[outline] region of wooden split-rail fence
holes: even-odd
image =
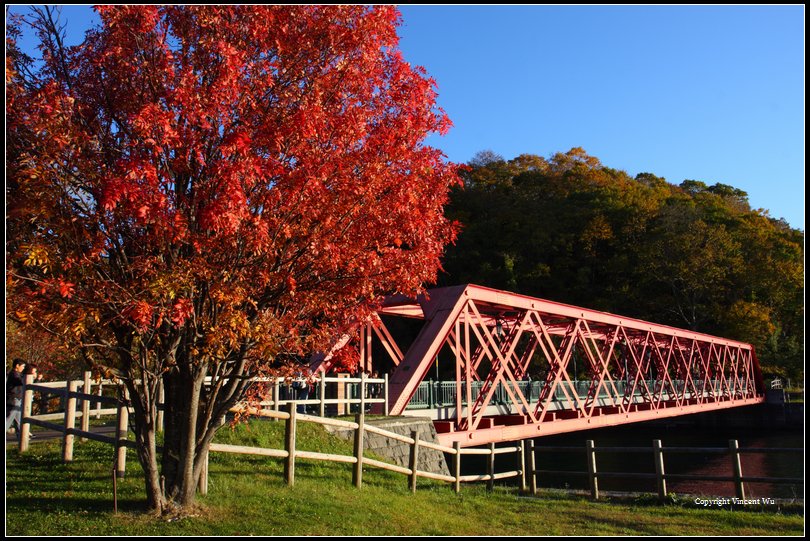
[[[532,492],[536,492],[536,475],[561,474],[579,476],[587,476],[590,495],[594,499],[600,499],[599,478],[642,479],[655,480],[658,499],[665,500],[668,496],[667,481],[686,480],[724,482],[734,483],[735,497],[743,501],[746,497],[746,483],[756,483],[804,485],[804,478],[743,476],[741,455],[745,453],[779,453],[804,454],[804,448],[741,448],[737,440],[729,440],[729,447],[665,447],[660,440],[653,440],[651,447],[638,446],[634,447],[611,446],[597,447],[593,440],[587,440],[585,447],[569,446],[550,446],[536,447],[539,452],[581,452],[585,450],[587,471],[536,470],[533,463],[530,467],[533,472]],[[731,458],[731,471],[729,476],[683,474],[669,474],[665,472],[664,453],[681,454],[728,454]],[[631,453],[652,455],[656,473],[597,471],[597,453]],[[531,460],[534,461],[534,450],[532,446]]]
[[[399,473],[408,477],[409,488],[415,493],[419,477],[454,483],[455,492],[460,492],[460,483],[467,482],[486,481],[490,490],[496,480],[525,475],[522,468],[524,445],[495,448],[494,442],[487,449],[461,448],[458,441],[453,447],[443,446],[433,442],[422,440],[414,429],[409,437],[365,423],[365,411],[356,414],[353,421],[313,416],[296,412],[295,407],[291,404],[286,411],[263,410],[251,411],[253,415],[285,420],[284,450],[211,443],[210,452],[218,452],[266,456],[284,459],[284,480],[289,485],[294,485],[296,460],[303,459],[348,463],[353,465],[352,483],[361,488],[364,468],[369,466]],[[297,424],[303,421],[354,431],[352,455],[338,455],[298,449],[296,442]],[[390,463],[365,456],[364,441],[367,433],[374,433],[409,445],[410,449],[408,465],[404,466]],[[453,475],[448,475],[418,469],[420,449],[432,449],[451,455],[453,465]],[[478,475],[461,475],[461,457],[465,455],[487,455],[487,473]],[[518,469],[495,473],[495,456],[506,453],[517,453]],[[204,467],[199,489],[205,494],[207,488],[207,468]],[[524,477],[523,486],[527,486]]]
[[[517,477],[522,491],[537,494],[537,477],[550,474],[587,475],[591,498],[598,499],[600,495],[598,479],[611,477],[655,479],[659,499],[667,498],[667,480],[733,481],[737,498],[745,498],[745,483],[804,484],[804,479],[743,476],[740,453],[804,453],[802,448],[740,448],[736,440],[731,440],[728,448],[678,447],[664,447],[659,439],[654,441],[652,447],[596,447],[593,440],[587,440],[585,448],[587,472],[541,470],[536,468],[536,454],[545,451],[582,451],[582,447],[536,446],[535,440],[524,440],[508,446],[496,447],[494,443],[485,448],[461,448],[458,441],[452,448],[420,439],[415,430],[409,437],[365,423],[365,413],[367,404],[383,403],[387,412],[387,379],[362,378],[322,378],[318,383],[321,390],[319,398],[298,401],[280,398],[279,387],[285,384],[280,379],[276,382],[272,401],[263,403],[263,408],[238,407],[235,411],[247,412],[251,415],[285,421],[284,449],[273,449],[212,443],[208,451],[273,457],[284,460],[284,479],[289,486],[295,483],[295,467],[298,460],[319,460],[353,464],[353,485],[361,487],[364,468],[375,467],[407,475],[410,490],[416,491],[418,477],[450,482],[459,493],[461,483],[485,481],[491,490],[497,480]],[[136,443],[128,439],[129,408],[125,388],[109,380],[93,381],[87,372],[83,380],[34,384],[27,375],[23,394],[22,419],[19,447],[21,452],[27,451],[30,443],[30,426],[34,425],[60,432],[62,436],[63,461],[72,461],[74,439],[79,437],[111,444],[115,447],[114,462],[115,477],[122,477],[125,473],[127,448],[134,448]],[[353,455],[338,455],[298,449],[295,442],[298,422],[310,422],[354,431]],[[664,464],[664,453],[730,453],[732,458],[732,476],[666,474]],[[656,473],[611,472],[597,471],[597,452],[653,453]],[[364,441],[367,433],[375,433],[411,446],[408,466],[387,463],[364,455]],[[420,449],[432,449],[445,453],[452,462],[452,475],[418,470]],[[59,396],[65,404],[63,413],[32,415],[33,392]],[[116,419],[114,437],[90,431],[89,422],[92,415],[114,415]],[[486,473],[474,475],[461,475],[463,455],[486,455]],[[327,383],[360,385],[357,397],[348,392],[337,398],[326,399],[325,387]],[[327,405],[336,405],[339,412],[344,412],[353,405],[359,406],[354,422],[322,416]],[[502,472],[495,472],[495,456],[508,453],[516,454],[515,469]],[[297,413],[297,404],[319,405],[321,416]],[[378,385],[384,387],[384,396],[377,398],[368,398],[367,385]],[[206,463],[199,484],[200,493],[206,493],[208,485],[208,468]],[[115,396],[103,395],[105,388],[114,390]]]
[[[318,382],[322,390],[327,383],[348,384],[359,384],[358,398],[346,392],[343,398],[325,399],[326,393],[320,392],[320,398],[308,400],[280,399],[262,403],[264,408],[236,407],[234,411],[261,417],[285,420],[284,450],[211,443],[209,452],[232,453],[280,458],[284,460],[284,477],[287,484],[294,485],[296,461],[302,459],[321,460],[353,464],[353,483],[358,487],[362,486],[363,467],[375,467],[407,475],[410,489],[416,491],[418,476],[453,483],[457,492],[462,482],[486,481],[488,488],[492,488],[496,480],[520,476],[523,488],[527,486],[523,464],[524,444],[496,448],[494,443],[485,449],[461,448],[459,444],[449,447],[420,439],[416,431],[406,436],[365,423],[365,411],[367,404],[382,403],[387,411],[387,379],[371,379],[364,375],[358,378],[323,378]],[[87,372],[83,380],[45,383],[35,383],[27,376],[23,393],[22,422],[19,446],[21,452],[28,451],[32,425],[60,432],[62,436],[63,461],[72,461],[74,441],[76,437],[112,444],[115,448],[114,461],[115,477],[123,477],[126,469],[127,448],[135,448],[135,442],[128,439],[129,407],[125,388],[108,380],[94,381]],[[339,455],[302,450],[296,447],[297,423],[303,421],[354,431],[353,455]],[[364,441],[366,433],[374,433],[410,445],[409,466],[393,464],[364,456]],[[447,475],[418,469],[420,449],[432,449],[443,452],[453,457],[454,475]],[[329,405],[337,405],[347,409],[355,404],[359,406],[354,422],[326,417],[298,413],[296,409],[299,404],[318,405],[321,412]],[[63,413],[33,415],[34,392],[58,396],[65,404]],[[487,473],[478,475],[461,475],[461,459],[462,455],[487,455]],[[98,418],[102,415],[114,415],[116,419],[114,437],[92,432],[89,425],[90,417],[95,414]],[[518,467],[510,471],[495,473],[495,456],[506,453],[516,453]],[[206,494],[208,483],[208,468],[206,464],[200,480],[200,492]],[[383,387],[383,396],[376,398],[366,398],[377,393],[368,393],[367,385],[377,385]],[[103,396],[104,387],[117,390],[117,396]],[[273,397],[279,397],[278,384]],[[51,422],[61,418],[63,423]],[[77,429],[77,419],[82,423]]]
[[[62,433],[63,443],[63,457],[66,462],[72,460],[74,437],[94,440],[115,445],[121,474],[126,467],[126,447],[134,447],[134,442],[127,440],[130,405],[126,388],[118,382],[107,379],[94,380],[89,371],[84,373],[82,380],[47,382],[35,382],[30,374],[24,380],[19,446],[21,452],[27,451],[32,437],[31,425]],[[364,411],[367,406],[378,403],[386,415],[388,411],[388,377],[372,379],[363,374],[359,377],[350,377],[346,374],[340,374],[335,377],[322,377],[314,379],[315,398],[299,399],[290,378],[255,378],[256,382],[268,384],[270,399],[259,403],[263,412],[267,409],[278,411],[289,404],[293,404],[318,410],[322,418],[330,407],[337,416],[347,413],[354,408]],[[99,418],[103,415],[114,415],[117,421],[115,438],[89,429],[91,417]],[[159,406],[157,421],[158,431],[163,429],[163,389],[161,385],[158,398]],[[55,398],[60,401],[60,412],[50,413],[34,412],[35,407],[44,410],[48,409],[48,403]],[[327,386],[331,387],[331,394],[327,395]]]

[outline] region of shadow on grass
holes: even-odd
[[[50,513],[58,513],[62,512],[75,513],[82,512],[104,514],[108,514],[114,511],[114,505],[112,497],[105,498],[91,497],[83,497],[72,495],[68,498],[57,500],[45,497],[6,497],[6,512],[22,511],[31,509],[35,509],[39,512]],[[123,512],[144,513],[147,511],[144,499],[119,499],[117,503],[118,511]]]

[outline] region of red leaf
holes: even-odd
[[[176,301],[172,307],[170,318],[173,323],[178,326],[182,325],[193,313],[193,304],[191,300],[186,298],[181,298]]]

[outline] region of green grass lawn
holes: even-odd
[[[113,513],[112,446],[91,442],[76,443],[74,463],[62,464],[59,442],[36,442],[24,456],[12,447],[6,451],[6,535],[417,535],[803,535],[804,525],[803,507],[786,509],[776,506],[727,509],[699,509],[690,501],[660,505],[647,498],[636,501],[590,501],[582,497],[547,490],[536,497],[521,496],[514,487],[500,486],[488,493],[483,485],[465,484],[457,495],[450,484],[421,480],[416,495],[409,492],[405,475],[366,468],[363,487],[358,490],[351,484],[351,465],[301,460],[296,466],[296,486],[288,488],[282,480],[283,463],[280,459],[211,454],[209,494],[199,498],[199,510],[191,516],[171,521],[143,515],[144,488],[134,454],[130,452],[126,478],[118,481],[118,513]],[[248,425],[221,429],[217,442],[281,448],[283,423],[255,421]],[[329,436],[321,427],[302,422],[297,435],[299,448],[331,453],[351,454],[351,443]]]

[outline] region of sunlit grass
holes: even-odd
[[[37,442],[21,457],[15,449],[7,449],[6,533],[10,535],[491,535],[801,535],[803,531],[803,509],[781,512],[775,505],[765,509],[702,509],[689,502],[660,505],[647,498],[632,502],[597,502],[556,491],[543,492],[539,497],[520,496],[514,487],[501,486],[488,493],[483,485],[463,485],[461,494],[455,494],[450,484],[421,480],[416,495],[409,492],[406,476],[371,468],[364,472],[364,486],[358,490],[351,483],[351,465],[304,460],[297,462],[295,487],[287,487],[282,480],[283,462],[279,459],[221,454],[211,455],[209,494],[199,498],[199,509],[193,516],[171,521],[143,515],[144,490],[139,468],[131,452],[125,478],[117,481],[118,513],[113,513],[112,446],[91,442],[77,442],[74,463],[62,464],[59,442]],[[281,448],[284,422],[255,421],[249,424],[221,429],[217,442]],[[331,436],[318,426],[302,422],[296,435],[300,449],[351,455],[351,443]]]

